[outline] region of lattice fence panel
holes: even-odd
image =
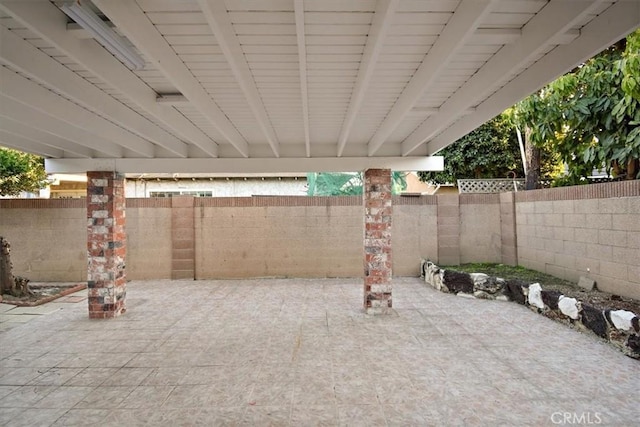
[[[459,193],[499,193],[504,192],[519,191],[524,189],[525,179],[459,179],[457,182]]]

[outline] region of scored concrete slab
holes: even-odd
[[[0,424],[51,425],[193,425],[555,425],[564,414],[599,421],[603,425],[634,425],[640,415],[637,399],[637,380],[640,376],[640,362],[630,359],[592,335],[579,333],[514,303],[464,299],[435,291],[415,278],[396,278],[394,282],[394,316],[367,316],[361,311],[362,279],[291,279],[208,281],[135,281],[127,284],[127,313],[113,320],[89,320],[85,304],[65,304],[65,308],[0,333]]]
[[[0,313],[4,313],[10,310],[12,310],[16,308],[16,306],[11,304],[1,303],[0,304]]]
[[[16,314],[18,315],[3,313],[5,314],[0,314],[0,322],[17,323],[25,323],[40,316],[36,314]],[[7,313],[13,313],[12,312]]]
[[[60,309],[59,306],[52,304],[43,304],[38,306],[28,307],[17,307],[5,314],[16,315],[40,315],[49,314],[56,311]]]

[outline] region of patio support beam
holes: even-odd
[[[389,314],[392,306],[392,260],[391,237],[392,213],[391,182],[391,169],[369,169],[364,172],[363,201],[364,209],[364,309],[367,314]]]
[[[88,297],[89,319],[114,318],[125,312],[126,282],[125,262],[126,252],[124,175],[115,172],[89,171],[87,175],[87,225],[88,241],[87,245],[88,255]]]

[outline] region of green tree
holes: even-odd
[[[308,187],[307,192],[307,196],[326,196],[349,195],[361,195],[363,191],[363,182],[361,173],[309,173],[307,176],[307,183]],[[400,172],[392,172],[392,194],[398,194],[407,187],[405,174]]]
[[[563,179],[563,183],[570,184],[585,182],[584,178],[591,175],[593,170],[604,168],[614,176],[623,176],[627,179],[640,178],[638,163],[640,156],[640,34],[639,30],[617,43],[522,101],[515,106],[515,117],[517,122],[528,129],[529,142],[539,147],[547,145],[559,155],[568,168],[568,176]]]
[[[447,183],[455,183],[457,179],[498,178],[504,178],[514,173],[518,176],[523,176],[523,171],[520,152],[515,129],[508,114],[503,113],[458,140],[453,144],[437,152],[444,157],[445,167],[443,172],[418,172],[419,177],[422,181],[442,184]]]
[[[44,160],[40,157],[30,154],[10,149],[0,148],[0,195],[5,196],[14,196],[24,191],[29,192],[34,192],[44,187],[48,184],[47,179],[47,175],[44,169]]]

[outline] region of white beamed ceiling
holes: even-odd
[[[43,155],[51,172],[81,172],[103,168],[131,172],[287,172],[339,170],[359,170],[366,167],[439,168],[442,162],[429,157],[540,87],[640,27],[640,0],[129,0],[93,0],[93,4],[147,61],[143,70],[130,71],[59,10],[60,0],[0,0],[0,145]]]

